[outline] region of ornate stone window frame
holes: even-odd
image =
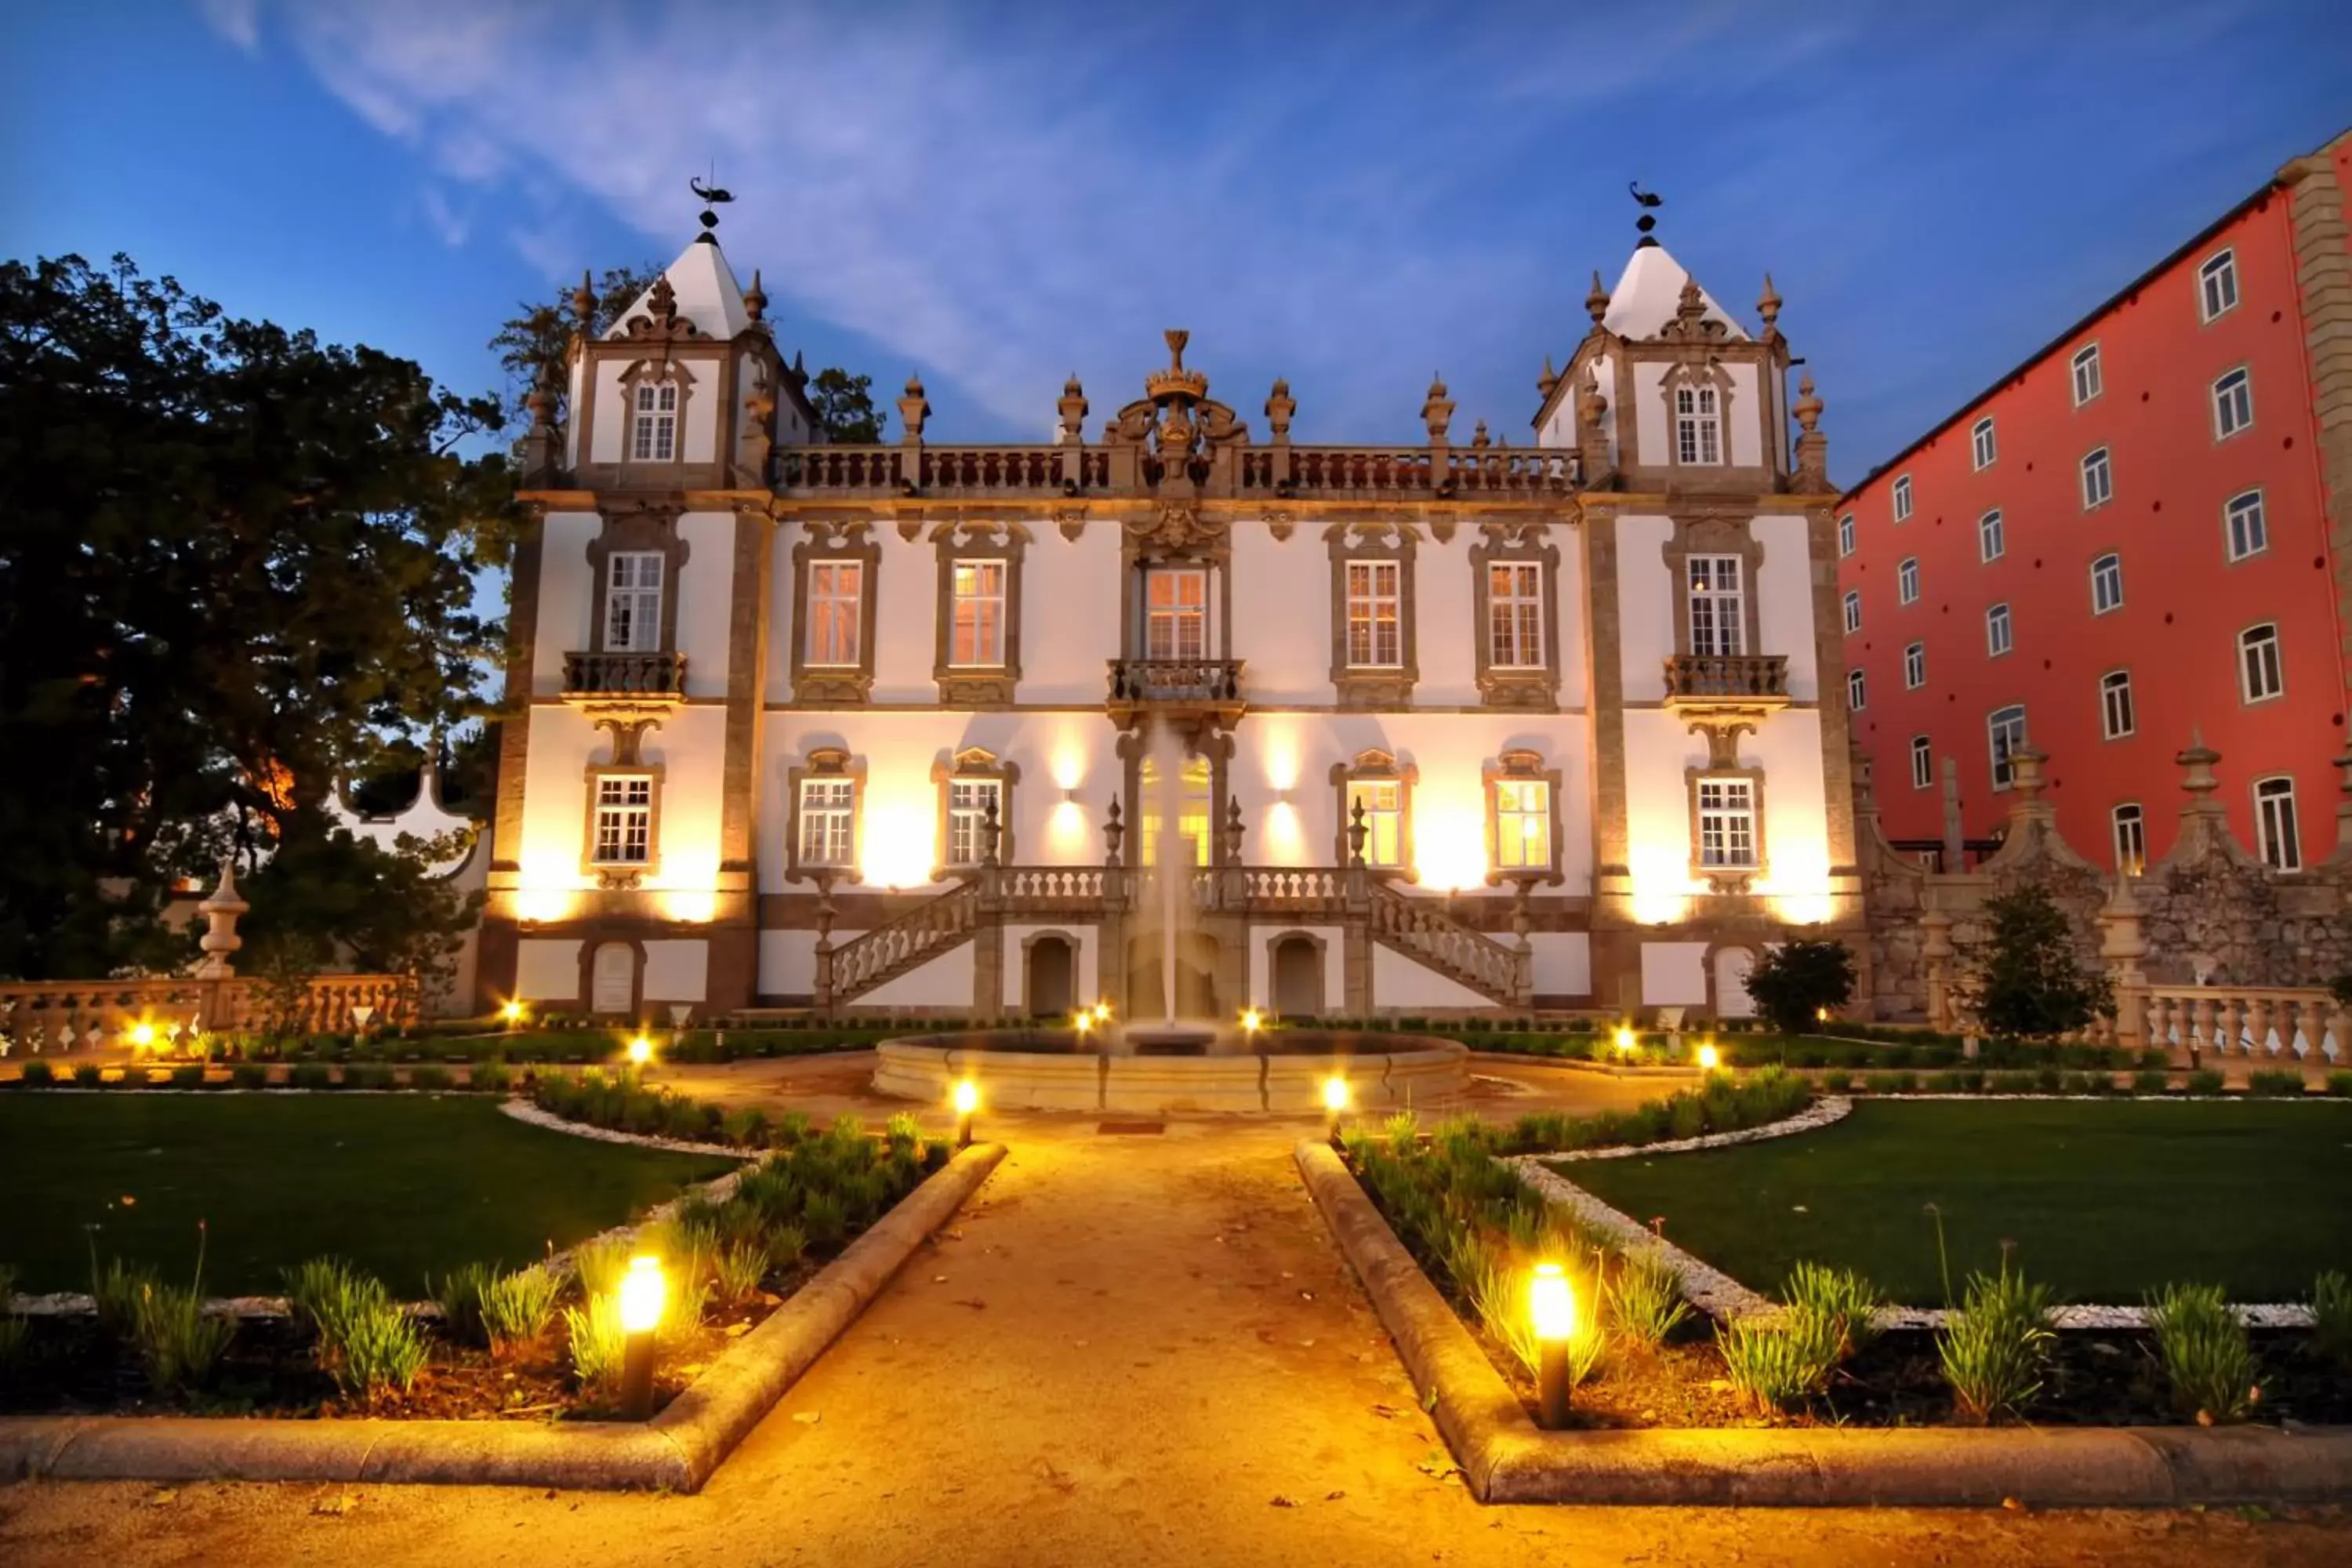
[[[1557,708],[1560,679],[1558,575],[1559,552],[1545,522],[1514,519],[1480,524],[1481,538],[1469,551],[1472,578],[1475,679],[1485,706],[1549,710]],[[1536,667],[1496,667],[1492,662],[1492,629],[1489,610],[1489,568],[1495,564],[1537,564],[1542,611],[1543,663]]]
[[[1733,426],[1734,381],[1722,363],[1711,355],[1702,359],[1679,359],[1669,364],[1659,384],[1664,417],[1665,462],[1659,466],[1671,469],[1698,469],[1715,473],[1734,468],[1732,434]],[[1680,450],[1676,392],[1685,386],[1710,388],[1716,392],[1718,455],[1716,462],[1682,461]]]
[[[938,564],[934,676],[942,706],[976,709],[1001,709],[1013,704],[1021,673],[1020,652],[1024,553],[1033,535],[1018,521],[982,520],[943,522],[931,531]],[[1004,572],[1001,661],[987,665],[959,666],[951,662],[955,572],[959,563],[987,561],[1001,562]]]
[[[807,520],[805,536],[793,545],[793,593],[790,671],[795,707],[860,706],[870,700],[875,678],[879,566],[883,550],[867,520]],[[816,665],[808,662],[810,569],[818,563],[852,562],[862,563],[859,625],[859,661],[856,667]]]
[[[618,468],[641,475],[658,469],[682,468],[688,464],[687,441],[689,408],[695,396],[696,378],[684,361],[670,357],[637,359],[626,367],[618,379],[624,410]],[[677,388],[672,452],[668,458],[635,458],[635,392],[640,383],[655,385],[674,382]]]
[[[1761,655],[1759,574],[1765,552],[1761,542],[1755,538],[1749,520],[1743,516],[1718,513],[1674,517],[1672,534],[1661,551],[1672,584],[1675,649],[1680,654],[1693,654],[1688,560],[1694,556],[1731,556],[1740,559],[1742,574],[1741,644],[1748,656]]]
[[[1002,759],[985,748],[967,747],[934,762],[931,772],[937,800],[932,880],[938,882],[954,876],[977,871],[981,863],[959,864],[950,861],[951,785],[955,780],[984,778],[996,782],[999,796],[999,835],[996,847],[996,860],[999,865],[1014,864],[1013,792],[1022,773],[1017,763]]]
[[[1324,531],[1330,563],[1331,599],[1331,679],[1339,706],[1348,710],[1409,707],[1419,675],[1417,658],[1417,547],[1421,530],[1410,521],[1360,521],[1335,522]],[[1398,567],[1399,663],[1392,665],[1358,666],[1349,660],[1349,568],[1353,563],[1393,562]]]
[[[667,505],[618,505],[603,510],[600,532],[585,548],[592,578],[592,596],[589,651],[608,652],[606,642],[611,557],[616,553],[646,552],[659,555],[664,562],[658,645],[655,651],[668,652],[676,649],[676,625],[682,572],[692,552],[678,527],[678,510]]]
[[[850,882],[863,879],[864,822],[863,818],[866,797],[866,766],[863,757],[854,757],[846,749],[835,746],[811,747],[802,763],[786,770],[786,880],[804,881],[828,877]],[[800,857],[803,784],[804,781],[845,778],[853,784],[851,860],[848,866],[804,865]]]
[[[1401,762],[1391,753],[1377,749],[1367,749],[1347,763],[1332,764],[1328,775],[1334,789],[1337,816],[1334,846],[1334,864],[1346,868],[1354,863],[1348,835],[1352,825],[1349,805],[1350,786],[1366,782],[1394,783],[1400,787],[1399,865],[1392,867],[1370,866],[1373,873],[1415,883],[1418,879],[1414,837],[1412,802],[1418,781],[1418,765]]]
[[[1273,931],[1265,937],[1263,947],[1265,981],[1265,994],[1267,1011],[1277,1017],[1286,1016],[1280,1010],[1276,957],[1281,946],[1289,942],[1302,941],[1312,946],[1317,957],[1317,1007],[1307,1017],[1325,1016],[1329,1013],[1329,957],[1328,939],[1308,929],[1292,927]]]
[[[1756,879],[1769,875],[1765,771],[1760,765],[1739,763],[1736,755],[1738,726],[1729,729],[1728,758],[1717,746],[1717,731],[1707,731],[1712,755],[1707,766],[1685,768],[1690,843],[1689,874],[1692,881],[1706,881],[1711,891],[1720,894],[1747,893]],[[1755,856],[1753,865],[1738,868],[1703,866],[1700,833],[1700,790],[1704,783],[1731,780],[1745,781],[1749,788]]]
[[[584,798],[580,875],[605,889],[634,889],[659,873],[661,859],[661,830],[664,766],[645,762],[640,754],[644,732],[655,726],[655,720],[626,712],[595,718],[596,726],[609,731],[612,740],[607,760],[590,763],[583,769]],[[601,862],[595,858],[598,796],[603,780],[607,777],[644,777],[649,780],[646,858],[642,862]]]
[[[1561,770],[1545,767],[1543,756],[1531,749],[1507,748],[1481,767],[1485,801],[1485,836],[1488,867],[1486,881],[1490,887],[1522,881],[1531,886],[1561,882]],[[1503,868],[1499,859],[1499,784],[1505,781],[1541,782],[1547,785],[1549,863],[1545,868]]]

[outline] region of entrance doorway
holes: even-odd
[[[1032,938],[1027,945],[1024,994],[1027,1010],[1033,1018],[1051,1019],[1066,1017],[1075,1006],[1075,949],[1068,938],[1055,934],[1044,934]]]
[[[596,948],[592,960],[591,1011],[596,1014],[627,1015],[634,1010],[635,954],[628,942],[606,942]]]
[[[1755,1005],[1746,983],[1756,961],[1754,952],[1746,947],[1727,947],[1716,952],[1714,969],[1715,1009],[1717,1018],[1744,1019],[1756,1016]]]
[[[1271,995],[1276,1015],[1285,1018],[1312,1018],[1324,1012],[1323,953],[1319,945],[1305,934],[1293,934],[1277,939],[1273,944],[1271,963],[1272,978]]]

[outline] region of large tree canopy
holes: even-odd
[[[122,257],[107,270],[68,258],[0,264],[0,713],[13,774],[1,794],[0,975],[89,977],[155,956],[151,917],[173,879],[205,874],[219,853],[265,849],[339,779],[376,771],[401,734],[449,730],[487,710],[486,687],[499,650],[497,628],[472,614],[478,570],[499,562],[511,521],[512,478],[503,456],[463,456],[459,445],[504,424],[496,401],[455,396],[406,360],[228,315],[168,279],[146,279]]]

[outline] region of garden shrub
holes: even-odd
[[[1992,1074],[1987,1087],[1988,1091],[1994,1094],[2010,1095],[2032,1094],[2038,1089],[2038,1081],[2034,1074],[2022,1071],[2004,1071]]]
[[[513,1076],[511,1070],[505,1062],[494,1059],[471,1065],[468,1070],[467,1087],[478,1093],[504,1094],[511,1088]]]
[[[2046,888],[2029,886],[1988,900],[1983,915],[1990,930],[1973,971],[1960,983],[1963,1002],[1995,1036],[2052,1036],[2079,1029],[2113,1006],[2113,986],[2105,975],[2080,963],[2067,918]]]
[[[2310,1305],[2314,1321],[2307,1345],[2309,1352],[2332,1364],[2340,1373],[2352,1373],[2352,1279],[2340,1270],[2327,1270],[2315,1278]]]
[[[602,1394],[617,1384],[625,1356],[626,1333],[622,1324],[617,1293],[592,1294],[581,1307],[566,1307],[562,1312],[567,1330],[570,1355],[576,1377],[583,1389]]]
[[[2165,1070],[2144,1068],[2134,1073],[2131,1081],[2131,1093],[2141,1096],[2160,1096],[2168,1092],[2169,1076]]]
[[[2242,1419],[2261,1395],[2255,1383],[2255,1362],[2245,1326],[2226,1304],[2218,1286],[2170,1285],[2153,1296],[2147,1303],[2148,1324],[2156,1338],[2158,1357],[2176,1409],[2205,1425]]]
[[[1834,1343],[1826,1339],[1820,1321],[1809,1319],[1773,1322],[1753,1318],[1734,1321],[1718,1328],[1716,1343],[1733,1390],[1758,1414],[1770,1415],[1821,1390],[1835,1364]]]
[[[761,1242],[738,1242],[724,1245],[716,1252],[712,1279],[714,1295],[721,1303],[731,1306],[743,1300],[761,1288],[770,1266],[770,1253]]]
[[[284,1271],[289,1310],[298,1323],[309,1326],[316,1333],[320,1365],[331,1372],[340,1363],[347,1338],[360,1321],[394,1304],[382,1280],[362,1272],[339,1258],[322,1257],[308,1260]]]
[[[1747,981],[1748,990],[1760,1012],[1782,1033],[1801,1034],[1813,1023],[1821,1010],[1841,1008],[1851,997],[1855,979],[1853,956],[1842,942],[1832,941],[1792,941],[1767,950],[1756,962]]]
[[[397,1305],[382,1301],[374,1304],[344,1325],[338,1361],[332,1374],[345,1393],[371,1403],[389,1390],[408,1391],[425,1364],[427,1353],[423,1334],[414,1321]]]
[[[2352,1070],[2338,1069],[2328,1073],[2326,1082],[2326,1092],[2333,1098],[2352,1098]]]
[[[2293,1069],[2268,1069],[2252,1072],[2249,1077],[2248,1092],[2250,1096],[2259,1098],[2299,1098],[2305,1094],[2305,1082],[2302,1073]]]
[[[349,1089],[370,1090],[385,1090],[394,1087],[394,1071],[390,1066],[378,1063],[363,1063],[346,1066],[341,1070],[342,1087]]]
[[[1679,1276],[1656,1247],[1645,1247],[1625,1252],[1615,1273],[1604,1289],[1610,1315],[1620,1335],[1638,1349],[1655,1350],[1677,1325],[1688,1318],[1689,1310],[1682,1298]]]
[[[138,1303],[156,1281],[153,1273],[143,1266],[127,1264],[120,1258],[110,1258],[100,1263],[93,1249],[90,1290],[100,1330],[108,1335],[120,1338],[131,1333]]]
[[[1849,1092],[1853,1086],[1853,1079],[1852,1074],[1843,1069],[1825,1074],[1822,1081],[1824,1089],[1832,1093],[1843,1094]]]
[[[551,1322],[562,1285],[562,1278],[546,1266],[535,1264],[518,1270],[496,1274],[483,1283],[478,1295],[483,1330],[493,1357],[504,1358],[541,1339]]]
[[[2054,1067],[2043,1067],[2033,1074],[2035,1091],[2045,1094],[2054,1094],[2060,1091],[2063,1080],[2062,1071]]]
[[[268,1069],[266,1064],[258,1062],[240,1061],[230,1068],[230,1082],[235,1088],[244,1090],[260,1089],[268,1086]]]
[[[592,1297],[606,1295],[615,1291],[634,1249],[626,1238],[594,1238],[580,1245],[572,1254],[572,1266],[583,1294]]]
[[[24,1063],[18,1083],[27,1089],[46,1089],[53,1086],[57,1079],[55,1068],[49,1062],[36,1058]]]
[[[79,1088],[97,1088],[105,1087],[102,1070],[97,1063],[81,1063],[75,1066],[72,1070],[73,1082]]]
[[[2221,1095],[2224,1089],[2224,1075],[2217,1069],[2204,1068],[2188,1074],[2186,1090],[2190,1096],[2206,1097]]]
[[[450,1089],[454,1081],[453,1075],[447,1067],[436,1063],[426,1063],[411,1068],[408,1076],[408,1086],[415,1090],[427,1092],[444,1092]]]
[[[288,1080],[290,1088],[311,1090],[328,1089],[335,1087],[332,1069],[320,1062],[297,1062],[289,1068]]]
[[[759,1148],[767,1142],[768,1120],[765,1112],[758,1107],[740,1109],[726,1112],[721,1123],[721,1131],[726,1142],[739,1148]]]
[[[1971,1275],[1961,1308],[1948,1315],[1937,1337],[1939,1360],[1961,1415],[1976,1422],[1989,1422],[2003,1412],[2020,1413],[2041,1390],[2043,1373],[2056,1334],[2051,1324],[2052,1292],[2047,1285],[2032,1284],[2004,1258],[1999,1276]]]
[[[426,1293],[440,1308],[444,1331],[455,1342],[480,1343],[486,1339],[482,1311],[482,1293],[498,1274],[494,1267],[478,1261],[464,1264],[447,1273],[436,1283],[428,1273],[425,1281]]]
[[[1875,1317],[1884,1304],[1883,1295],[1868,1279],[1852,1269],[1837,1269],[1801,1259],[1792,1267],[1782,1293],[1790,1319],[1813,1321],[1809,1330],[1834,1348],[1834,1361],[1847,1360],[1875,1339],[1879,1331]]]
[[[131,1338],[151,1384],[159,1393],[194,1391],[207,1383],[234,1334],[234,1325],[226,1319],[204,1315],[200,1294],[201,1265],[195,1288],[184,1289],[151,1280],[143,1281],[131,1311]]]

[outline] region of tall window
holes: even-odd
[[[2111,460],[2107,447],[2100,447],[2086,455],[2081,461],[2080,467],[2083,504],[2085,510],[2104,504],[2112,499],[2113,490]]]
[[[1544,662],[1541,586],[1538,565],[1531,563],[1490,563],[1488,566],[1489,663],[1492,668],[1539,668]]]
[[[2216,438],[2227,438],[2249,427],[2252,422],[2250,373],[2242,366],[2226,374],[2215,381],[2212,386],[2213,418]]]
[[[2282,776],[2260,780],[2254,785],[2259,847],[2263,862],[2277,870],[2291,871],[2301,868],[2299,837],[2293,779]]]
[[[1976,423],[1971,430],[1973,468],[1980,470],[1995,461],[1997,455],[1994,419],[1990,416],[1986,416]]]
[[[1153,659],[1198,659],[1206,657],[1206,572],[1192,568],[1158,568],[1147,575],[1147,657]]]
[[[1187,755],[1179,769],[1174,826],[1180,847],[1177,853],[1178,861],[1204,868],[1212,860],[1211,770],[1206,758]],[[1164,809],[1157,761],[1147,756],[1140,766],[1140,866],[1155,868],[1160,865],[1160,836]]]
[[[1917,601],[1920,592],[1920,574],[1916,558],[1906,558],[1898,563],[1898,600],[1906,605]]]
[[[1980,519],[1979,524],[1980,560],[1986,563],[2000,559],[2005,552],[2005,528],[2001,511],[1997,509],[1986,512]]]
[[[1757,864],[1754,786],[1750,778],[1702,778],[1698,781],[1699,859],[1702,868],[1753,868]]]
[[[2094,615],[2106,614],[2121,607],[2124,602],[2123,584],[2119,554],[2111,552],[2094,559],[2090,571]]]
[[[1906,647],[1904,653],[1904,678],[1906,689],[1916,689],[1926,684],[1926,662],[1924,642],[1913,642]]]
[[[2268,545],[2263,492],[2254,489],[2232,498],[2225,505],[2225,525],[2229,559],[2234,562],[2264,551]]]
[[[1932,744],[1929,736],[1920,735],[1911,738],[1909,751],[1911,786],[1916,789],[1927,789],[1933,783]]]
[[[2239,291],[2232,250],[2224,249],[2203,263],[2199,271],[2201,320],[2210,321],[2238,304]]]
[[[1350,561],[1346,563],[1348,663],[1356,667],[1393,668],[1402,665],[1401,611],[1401,562],[1391,560]]]
[[[2025,745],[2025,710],[2022,705],[2012,705],[1995,710],[1988,718],[1988,735],[1993,788],[1998,791],[2010,789],[2013,781],[2012,756]]]
[[[1393,779],[1365,779],[1348,782],[1343,832],[1355,826],[1357,809],[1360,805],[1366,835],[1362,851],[1367,866],[1376,868],[1401,868],[1403,865],[1403,782]]]
[[[850,868],[855,863],[856,780],[841,776],[802,779],[799,806],[800,842],[798,858],[800,866],[824,868]]]
[[[1846,679],[1850,711],[1861,711],[1866,707],[1866,684],[1864,671],[1858,668],[1849,670]]]
[[[2263,623],[2245,629],[2238,637],[2242,700],[2251,703],[2277,697],[2283,692],[2283,671],[2278,631],[2274,624]]]
[[[1001,833],[1003,826],[1002,781],[998,778],[957,776],[949,779],[949,801],[947,864],[956,867],[971,867],[982,863],[985,846],[984,823],[993,809]]]
[[[664,557],[656,552],[614,552],[607,560],[604,647],[609,651],[645,652],[659,648]]]
[[[960,666],[994,667],[1003,664],[1006,567],[1003,561],[957,561],[951,569],[952,602],[950,664]]]
[[[673,380],[656,383],[639,383],[634,389],[634,412],[631,453],[634,461],[669,461],[675,457],[677,401],[677,385]]]
[[[2109,740],[2127,737],[2136,731],[2136,722],[2129,671],[2117,670],[2104,675],[2100,681],[2100,695],[2103,737]]]
[[[1498,870],[1547,870],[1550,868],[1549,781],[1504,777],[1496,781],[1496,866]]]
[[[1678,460],[1685,465],[1711,465],[1720,463],[1720,422],[1717,388],[1685,384],[1675,388]]]
[[[1843,600],[1843,630],[1849,634],[1857,633],[1862,627],[1862,608],[1861,596],[1858,590],[1849,590],[1844,595]]]
[[[1690,651],[1697,655],[1738,656],[1743,652],[1744,605],[1741,559],[1736,556],[1692,556],[1687,560]]]
[[[808,617],[804,659],[811,666],[858,666],[860,659],[864,566],[862,562],[818,560],[809,564]]]
[[[1852,556],[1856,547],[1856,532],[1853,514],[1843,514],[1839,520],[1837,532],[1839,553],[1841,557]]]
[[[600,865],[643,866],[650,861],[652,829],[652,778],[648,774],[597,774],[594,811],[593,863]]]
[[[1894,521],[1898,523],[1908,519],[1913,510],[1913,490],[1911,479],[1907,474],[1896,478],[1892,488],[1892,510]]]
[[[1992,605],[1986,611],[1986,634],[1989,657],[1997,657],[2010,653],[2013,645],[2011,619],[2009,605],[2003,603]]]
[[[2103,375],[2099,345],[2094,342],[2078,351],[2073,358],[2073,404],[2078,407],[2100,395],[2103,390]]]
[[[2126,875],[2137,876],[2144,874],[2147,862],[2144,816],[2142,808],[2137,802],[2116,805],[2111,814],[2114,847],[2117,869]]]

